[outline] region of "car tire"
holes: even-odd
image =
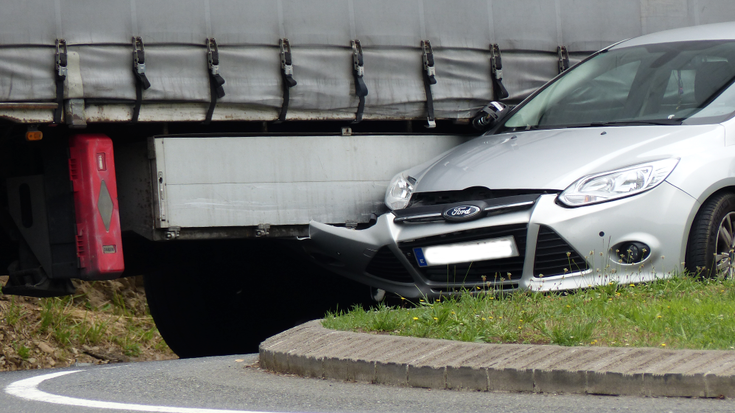
[[[686,255],[686,268],[690,273],[704,277],[724,276],[730,279],[734,274],[733,261],[735,246],[735,193],[722,193],[712,197],[706,201],[696,216],[691,229],[688,241]]]

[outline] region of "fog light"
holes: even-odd
[[[650,255],[650,247],[644,243],[638,242],[625,242],[616,247],[616,253],[619,260],[628,264],[633,264],[641,262]]]

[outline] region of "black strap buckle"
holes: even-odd
[[[426,40],[422,40],[421,42],[424,79],[425,90],[427,99],[426,103],[427,109],[427,128],[435,128],[436,126],[432,93],[431,86],[437,83],[433,50],[430,41]]]
[[[219,52],[217,43],[215,38],[206,38],[207,56],[207,61],[209,73],[211,97],[210,98],[210,103],[204,123],[207,124],[211,122],[213,114],[217,101],[225,96],[225,92],[223,86],[225,82],[224,78],[219,73]]]
[[[63,39],[56,39],[55,69],[56,89],[56,98],[57,108],[55,109],[53,122],[57,124],[61,122],[61,118],[63,111],[64,87],[64,82],[68,73],[67,65],[68,61],[68,53],[66,41]]]
[[[277,122],[282,122],[286,120],[286,114],[287,114],[290,97],[289,89],[297,85],[297,81],[293,77],[293,71],[291,47],[289,40],[286,38],[279,39],[279,44],[281,59],[282,85],[283,91],[283,102],[280,114]]]
[[[219,55],[218,46],[215,38],[210,38],[206,40],[207,52],[207,57],[210,80],[213,82],[217,98],[221,99],[225,96],[225,92],[223,86],[225,82],[224,78],[219,73]]]
[[[353,52],[352,56],[353,58],[353,73],[355,81],[355,92],[359,99],[359,104],[355,120],[351,123],[357,123],[361,122],[365,105],[365,98],[368,94],[368,90],[363,78],[364,76],[364,60],[362,47],[360,41],[356,39],[351,41],[351,45]]]
[[[498,44],[492,44],[490,47],[491,71],[491,77],[493,88],[494,100],[502,100],[510,96],[502,82],[503,76],[502,55]]]
[[[431,85],[437,84],[436,76],[433,50],[430,41],[426,40],[421,42],[422,49],[423,53],[422,61],[425,74],[428,78]]]
[[[55,64],[57,78],[58,77],[65,79],[67,75],[68,53],[66,41],[63,39],[56,39],[56,47]]]
[[[279,44],[281,57],[281,67],[284,77],[288,79],[287,82],[289,87],[293,87],[297,85],[296,79],[293,79],[293,73],[292,56],[291,47],[290,43],[288,39],[284,38],[279,40]]]
[[[133,53],[133,71],[135,75],[137,80],[140,82],[143,89],[147,89],[151,87],[151,85],[146,75],[145,54],[144,45],[141,37],[132,37]]]
[[[132,119],[133,123],[138,121],[142,100],[142,91],[150,88],[151,84],[146,76],[145,55],[144,45],[141,37],[132,37],[133,55],[133,71],[136,81],[136,101],[133,110]]]
[[[557,46],[558,62],[558,72],[559,74],[567,70],[570,66],[570,62],[568,50],[565,46]]]

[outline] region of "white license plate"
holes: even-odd
[[[518,249],[514,240],[514,236],[508,236],[486,240],[473,241],[446,245],[435,246],[416,248],[412,249],[420,267],[442,265],[499,259],[519,256]]]

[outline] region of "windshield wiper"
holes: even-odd
[[[682,125],[682,119],[654,119],[652,120],[630,120],[614,121],[594,122],[583,124],[557,125],[549,125],[544,128],[582,128],[593,127],[616,126],[654,125]]]
[[[650,120],[625,120],[617,121],[597,122],[593,122],[586,126],[620,126],[643,125],[682,125],[682,119],[652,119]]]
[[[521,130],[526,131],[530,130],[551,129],[578,128],[613,126],[624,126],[647,125],[681,125],[684,121],[680,118],[678,119],[663,119],[641,120],[628,120],[616,121],[594,122],[583,124],[557,125],[529,125],[525,127],[510,128],[516,131]]]

